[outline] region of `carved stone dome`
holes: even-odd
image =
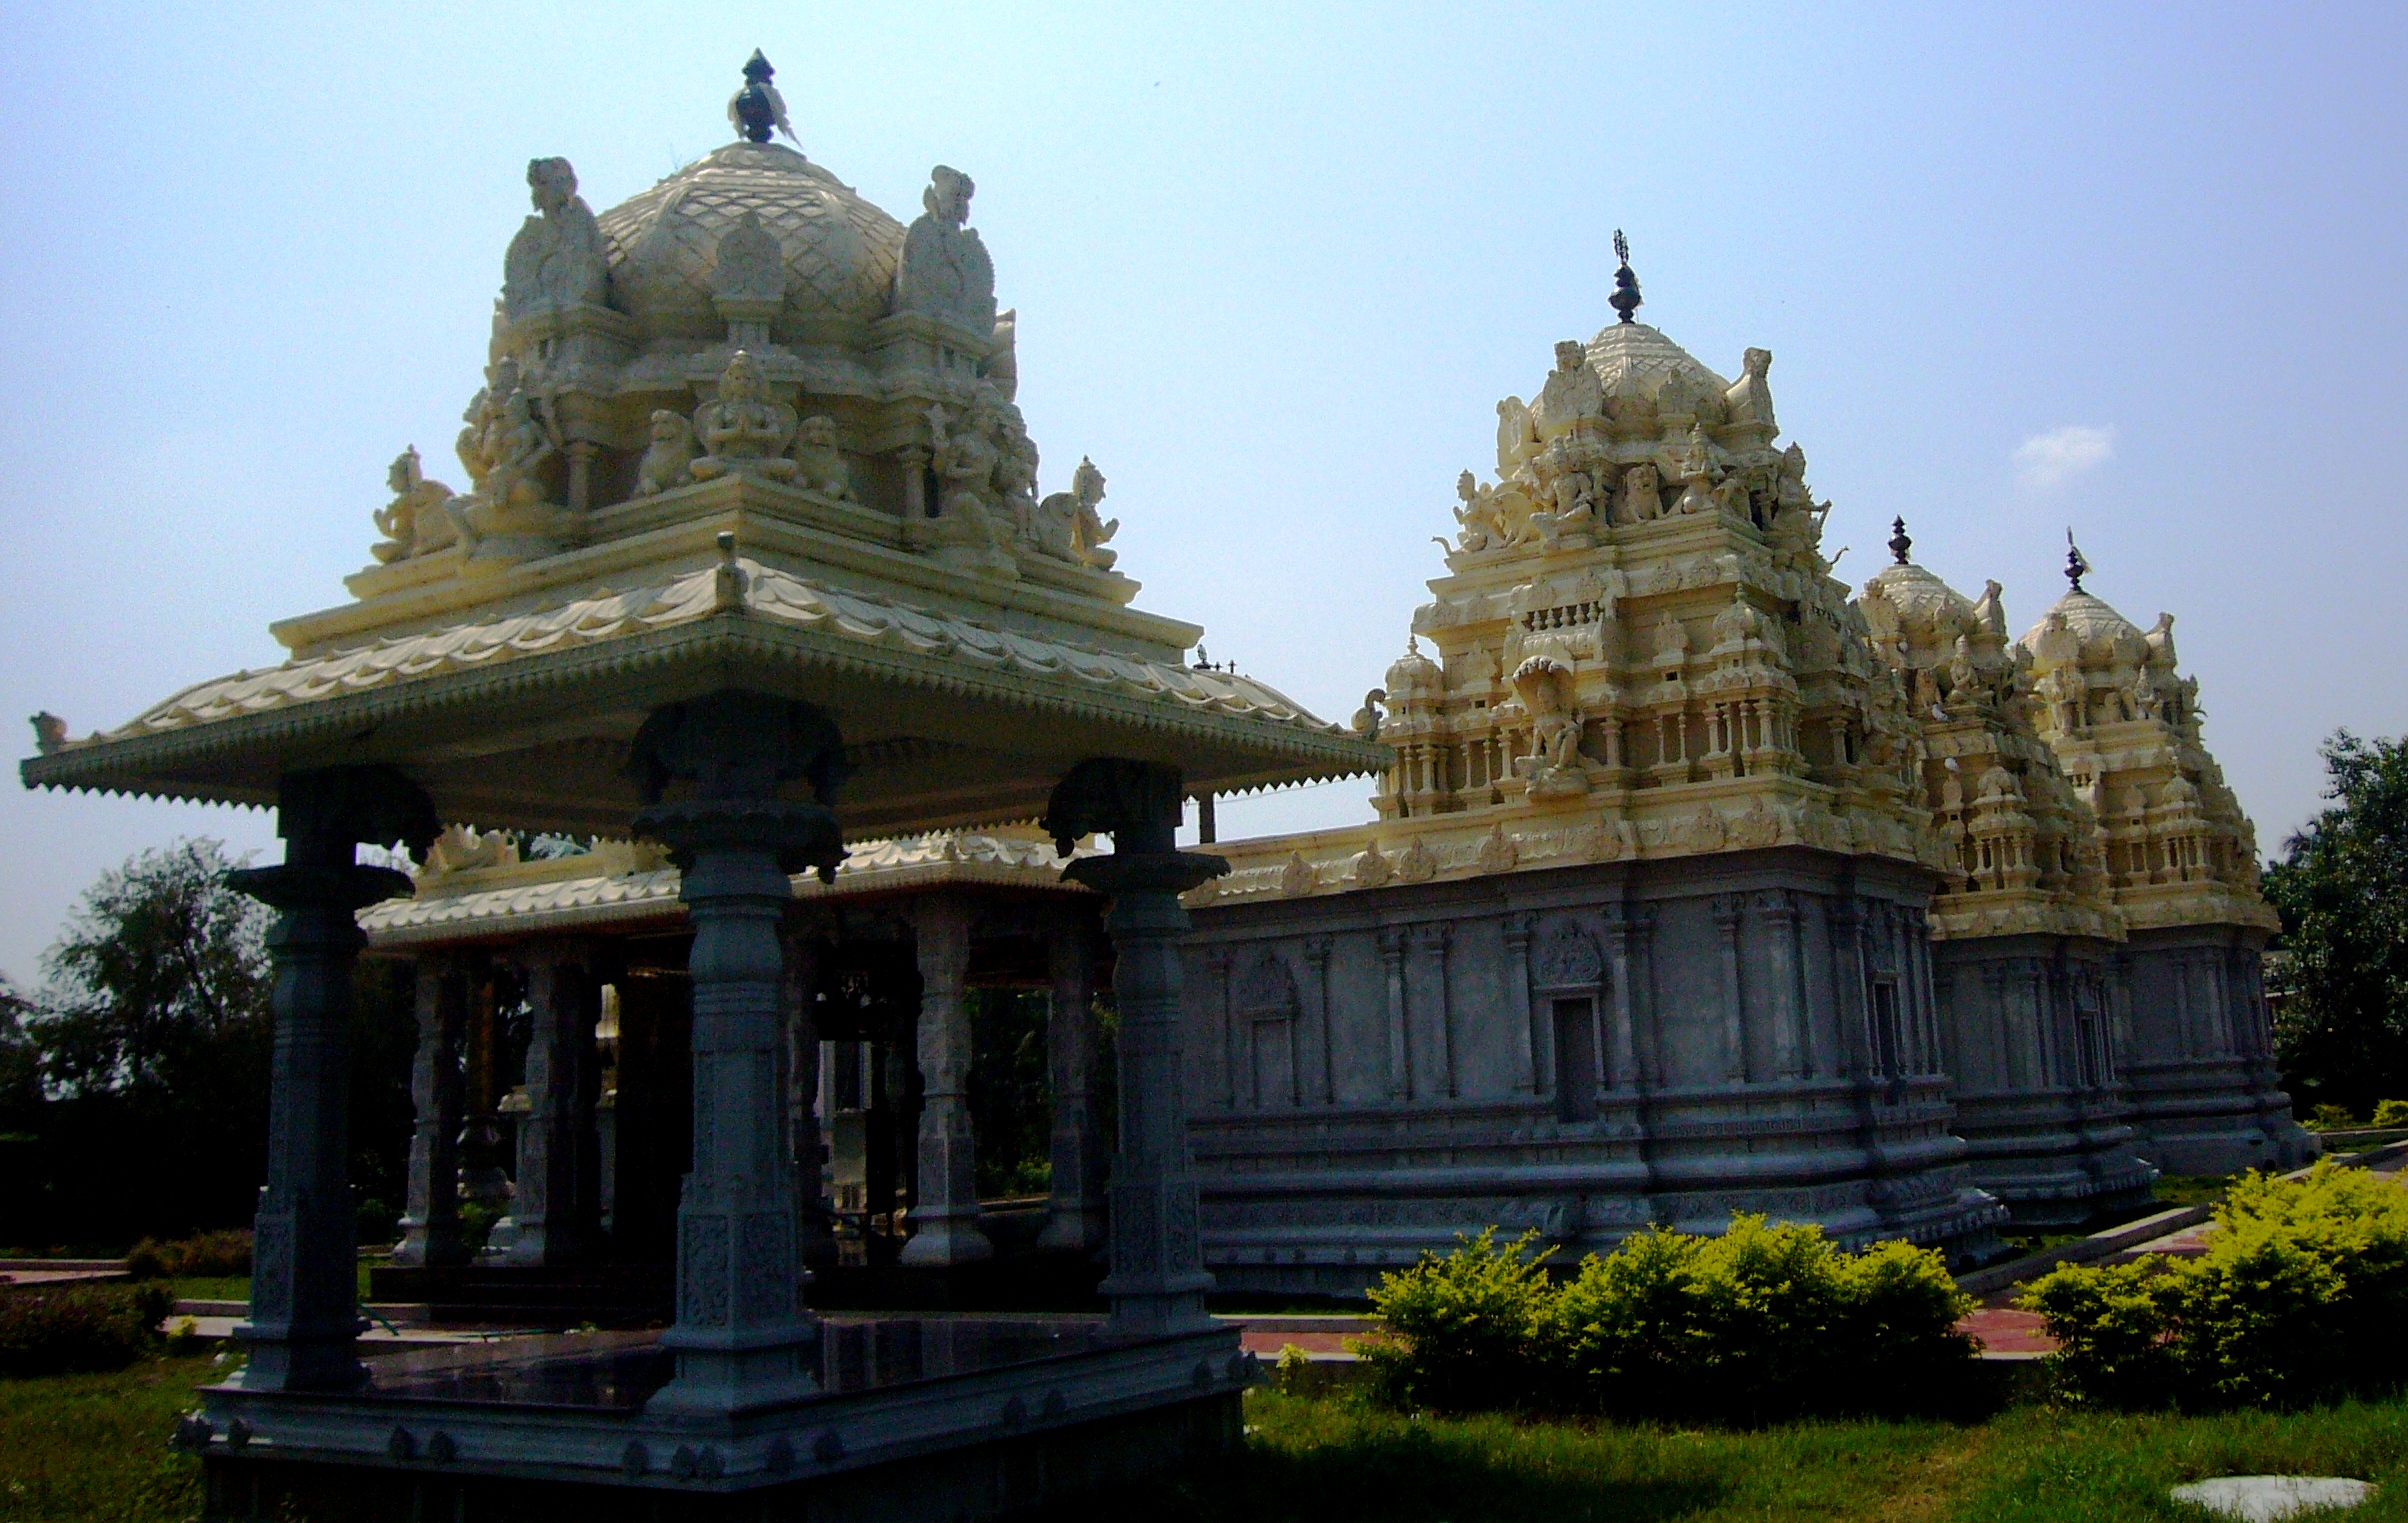
[[[1721,397],[1731,385],[1652,326],[1635,323],[1615,323],[1601,330],[1586,346],[1588,360],[1610,398],[1642,395],[1654,400],[1674,381],[1693,394]]]
[[[905,227],[798,152],[782,145],[739,142],[725,146],[599,216],[606,244],[612,303],[635,319],[645,340],[677,339],[709,344],[723,340],[728,324],[714,305],[714,280],[720,240],[751,211],[779,243],[787,279],[783,305],[771,328],[780,339],[825,337],[829,318],[849,324],[874,321],[889,310]]]
[[[1389,667],[1386,676],[1386,690],[1392,699],[1433,696],[1443,688],[1443,673],[1438,665],[1420,652],[1417,640],[1409,641],[1409,651]]]
[[[2085,650],[2125,640],[2143,641],[2143,632],[2104,601],[2092,594],[2077,590],[2068,592],[2054,604],[2021,640],[2023,646],[2039,654],[2041,638],[2054,618],[2061,616],[2066,626]]]
[[[1936,630],[1945,623],[1970,628],[1975,620],[1975,606],[1971,601],[1928,570],[1908,561],[1885,566],[1866,582],[1866,592],[1877,590],[1895,608],[1905,625],[1918,630]]]

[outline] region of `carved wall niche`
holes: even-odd
[[[1603,957],[1596,939],[1573,917],[1559,917],[1540,926],[1531,954],[1530,975],[1539,1028],[1550,1037],[1549,1077],[1552,1082],[1558,1121],[1572,1123],[1595,1120],[1598,1090],[1606,1086],[1602,1016],[1605,978]]]
[[[1236,1026],[1232,1044],[1240,1063],[1236,1086],[1241,1101],[1257,1109],[1288,1109],[1298,1106],[1297,1063],[1297,1032],[1301,1003],[1293,972],[1276,952],[1266,952],[1236,983],[1230,1014]]]

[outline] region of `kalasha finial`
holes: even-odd
[[[1629,248],[1624,232],[1618,228],[1614,235],[1613,246],[1619,262],[1615,277],[1615,291],[1608,303],[1618,312],[1621,324],[1634,324],[1636,311],[1643,301],[1637,279],[1629,263]]]
[[[775,70],[762,52],[757,48],[742,70],[746,83],[731,99],[728,105],[728,117],[742,139],[755,143],[768,143],[775,132],[782,132],[791,140],[796,140],[782,98],[771,82]]]
[[[2081,579],[2092,569],[2075,544],[2073,533],[2069,526],[2067,533],[2069,550],[2066,566],[2066,573],[2073,592],[2083,592]]]
[[[1902,516],[1894,519],[1893,534],[1888,543],[1898,565],[1908,565],[1912,541],[1906,532]]]

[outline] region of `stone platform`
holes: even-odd
[[[650,1332],[567,1335],[387,1355],[374,1360],[371,1386],[351,1395],[245,1391],[236,1383],[202,1388],[203,1411],[179,1427],[178,1441],[204,1458],[211,1521],[303,1514],[326,1523],[378,1523],[464,1515],[488,1523],[527,1519],[678,1519],[949,1520],[995,1516],[1223,1452],[1238,1442],[1240,1396],[1258,1369],[1233,1330],[1217,1327],[1141,1339],[1111,1336],[1100,1317],[832,1317],[822,1325],[818,1394],[712,1418],[648,1413],[644,1404],[672,1377],[674,1356]]]

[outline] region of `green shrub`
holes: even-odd
[[[0,1293],[0,1375],[31,1376],[115,1370],[126,1366],[155,1343],[157,1325],[173,1307],[172,1297],[163,1286],[80,1285],[54,1289],[32,1289]]]
[[[2042,1313],[2061,1347],[2051,1363],[2063,1391],[2077,1401],[2122,1406],[2294,1405],[2348,1394],[2396,1389],[2408,1366],[2408,1193],[2383,1177],[2326,1163],[2298,1181],[2251,1173],[2235,1183],[2215,1212],[2215,1230],[2196,1259],[2101,1268],[2062,1266],[2029,1287],[2018,1303]]]
[[[144,1238],[126,1256],[127,1271],[136,1281],[169,1278],[223,1278],[249,1275],[252,1263],[252,1233],[247,1230],[220,1230],[166,1243]]]
[[[2175,1393],[2171,1298],[2159,1294],[2166,1276],[2164,1261],[2144,1260],[2135,1263],[2098,1267],[2062,1263],[2026,1287],[2015,1304],[2043,1316],[2047,1330],[2059,1345],[2049,1362],[2062,1396],[2076,1404],[2139,1409],[2166,1405]]]
[[[2355,1115],[2348,1107],[2338,1104],[2325,1103],[2313,1106],[2306,1126],[2316,1130],[2343,1130],[2355,1128],[2359,1124]]]
[[[1972,1345],[1953,1325],[1970,1307],[1935,1253],[1891,1242],[1860,1255],[1841,1254],[1816,1226],[1772,1225],[1762,1216],[1738,1216],[1723,1235],[1708,1238],[1658,1229],[1634,1236],[1610,1256],[1587,1256],[1569,1282],[1553,1286],[1529,1252],[1532,1236],[1500,1248],[1488,1232],[1447,1258],[1431,1257],[1372,1292],[1375,1305],[1388,1317],[1390,1340],[1369,1345],[1389,1400],[1440,1408],[1541,1406],[1621,1413],[1759,1419],[1812,1411],[1869,1410],[1924,1404],[1972,1355]]]
[[[2408,1128],[2408,1100],[2396,1099],[2387,1099],[2378,1102],[2372,1117],[2372,1126],[2379,1128]]]
[[[1445,1256],[1426,1252],[1410,1270],[1386,1274],[1367,1294],[1386,1322],[1386,1336],[1359,1342],[1355,1347],[1371,1364],[1375,1383],[1384,1398],[1396,1404],[1455,1411],[1488,1410],[1525,1405],[1531,1394],[1532,1338],[1553,1294],[1543,1266],[1552,1249],[1532,1253],[1536,1231],[1500,1246],[1491,1227]]]

